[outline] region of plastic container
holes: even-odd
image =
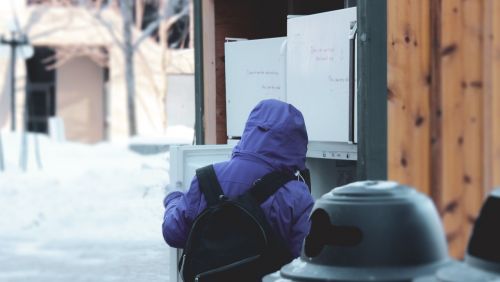
[[[404,281],[408,281],[431,274],[452,262],[448,257],[446,240],[441,222],[433,202],[425,195],[410,187],[389,181],[360,181],[334,189],[317,200],[311,214],[311,231],[304,243],[301,257],[282,267],[281,271],[265,277],[263,281]]]

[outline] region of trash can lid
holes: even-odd
[[[358,199],[363,198],[393,198],[406,197],[414,193],[414,190],[407,186],[398,183],[394,181],[368,180],[364,181],[360,181],[341,186],[332,190],[321,198],[328,199],[343,199],[354,198]]]
[[[284,266],[280,271],[280,280],[266,280],[268,281],[283,282],[281,281],[292,282],[290,281],[299,282],[306,281],[310,282],[314,281],[349,282],[376,281],[383,282],[412,281],[417,277],[421,277],[435,272],[439,269],[453,264],[455,262],[451,260],[441,261],[427,265],[404,266],[394,267],[383,267],[375,268],[367,267],[363,268],[357,267],[348,267],[310,264],[302,258],[297,258],[290,263]]]
[[[500,198],[500,189],[496,189],[492,191],[490,195],[497,198]]]

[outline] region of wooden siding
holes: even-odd
[[[500,45],[500,2],[493,0],[388,0],[388,170],[389,178],[411,185],[433,197],[443,219],[451,255],[458,258],[463,256],[468,241],[470,229],[488,191],[495,185],[500,184]]]
[[[425,47],[429,44],[430,0],[421,1],[388,1],[388,32],[387,36],[388,60],[388,164],[389,178],[396,179],[402,183],[411,184],[429,194],[429,178],[430,146],[429,140],[430,132],[430,110],[429,106],[431,61],[430,60],[430,49]]]
[[[485,181],[488,188],[500,185],[500,97],[500,1],[494,0],[485,0],[484,10],[489,12],[485,13],[484,22],[485,34],[484,38],[485,46],[484,58],[485,90],[484,112],[485,126],[485,138],[484,142],[485,150],[484,152],[485,156],[485,171],[487,172]]]
[[[488,105],[491,109],[492,114],[490,118],[492,123],[487,130],[492,131],[492,147],[490,152],[493,156],[491,163],[486,164],[492,167],[493,175],[491,185],[487,188],[500,185],[500,117],[499,119],[500,111],[500,1],[488,0],[493,3],[491,12],[493,13],[492,17],[494,20],[492,25],[494,28],[490,38],[493,42],[492,54],[485,59],[488,61],[492,60],[492,76],[488,79],[492,79],[492,88],[489,94],[493,96],[491,101]]]

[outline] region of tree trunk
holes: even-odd
[[[168,75],[167,71],[168,63],[167,59],[168,45],[168,27],[166,21],[161,21],[159,28],[159,44],[162,51],[161,54],[161,68],[162,72],[163,86],[161,98],[163,106],[163,127],[164,133],[168,126],[168,91],[167,93],[168,85]],[[168,6],[171,3],[167,0],[162,2],[161,11],[167,14]]]
[[[123,19],[124,52],[125,70],[126,89],[127,95],[128,122],[129,126],[129,136],[131,137],[137,134],[136,118],[135,105],[135,88],[134,65],[133,55],[134,55],[133,45],[132,30],[133,21],[132,16],[133,0],[125,0],[120,3],[121,12]]]

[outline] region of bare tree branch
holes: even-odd
[[[166,50],[168,48],[167,43],[168,39],[167,34],[167,27],[165,21],[162,21],[160,24],[158,33],[159,39],[159,43],[162,51]],[[169,3],[169,0],[165,0],[161,2],[163,6],[161,8],[162,11],[166,11],[168,7]]]
[[[116,45],[122,50],[124,50],[125,46],[124,45],[120,40],[118,36],[113,28],[113,25],[103,18],[102,19],[101,13],[100,11],[96,13],[95,12],[94,16],[97,21],[98,21],[107,29]]]
[[[138,0],[136,0],[135,3],[136,3],[135,14],[135,25],[137,29],[137,30],[141,30],[144,14],[145,6],[144,8],[145,4],[144,1]]]
[[[103,0],[96,0],[95,2],[95,6],[96,10],[101,10],[101,9],[103,5]]]
[[[161,97],[160,99],[163,111],[163,116],[162,123],[164,131],[167,128],[168,122],[167,96],[168,82],[167,68],[168,64],[167,56],[169,52],[168,45],[168,36],[166,22],[162,21],[160,25],[158,33],[159,35],[159,39],[161,54],[161,67],[162,75],[163,87],[162,91],[159,96]],[[162,1],[164,10],[169,4],[169,0]]]
[[[96,46],[67,45],[64,46],[59,46],[55,47],[56,51],[54,55],[46,58],[41,61],[46,65],[46,70],[52,70],[57,68],[63,65],[72,59],[78,57],[87,57],[101,67],[105,68],[108,64],[109,58],[105,48]]]
[[[193,0],[189,0],[189,7],[190,11],[189,18],[189,48],[193,48],[194,46],[194,5]]]
[[[189,29],[188,28],[184,28],[182,32],[180,45],[180,48],[183,49],[185,48],[187,42],[189,31]]]
[[[91,11],[90,9],[86,9],[101,25],[105,27],[111,36],[115,44],[122,50],[124,50],[124,45],[117,34],[113,28],[113,25],[108,21],[102,17],[102,12],[108,9],[113,8],[117,8],[118,6],[117,0],[112,0],[106,1],[103,5],[103,0],[97,0],[95,7],[95,11]]]
[[[167,28],[166,30],[170,29],[170,27],[174,24],[182,17],[189,14],[189,5],[186,5],[181,12],[170,17],[168,17],[167,13],[164,13],[146,27],[142,33],[133,45],[134,49],[138,48],[139,45],[153,33],[156,28],[158,28],[162,21],[167,20],[166,24]]]

